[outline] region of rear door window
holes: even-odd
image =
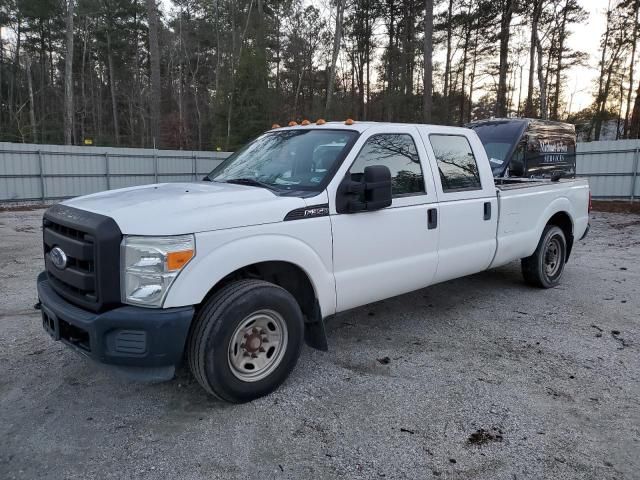
[[[442,186],[443,192],[453,192],[467,190],[479,190],[482,188],[477,164],[473,151],[466,137],[458,135],[431,134],[429,138],[436,158],[440,178]]]

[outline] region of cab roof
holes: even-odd
[[[349,130],[361,133],[372,127],[379,127],[387,125],[395,127],[402,126],[407,126],[439,132],[448,131],[468,131],[468,129],[463,127],[456,127],[417,123],[405,123],[385,122],[363,121],[355,121],[349,125],[342,121],[329,121],[319,125],[313,123],[306,125],[286,126],[274,128],[269,130],[270,131],[298,130],[305,129],[318,129]]]

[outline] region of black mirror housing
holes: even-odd
[[[365,167],[361,181],[352,181],[349,175],[345,176],[338,189],[336,201],[336,209],[338,213],[354,213],[364,211],[371,211],[381,209],[390,206],[392,202],[392,184],[390,171],[387,166],[379,165]]]
[[[392,201],[392,189],[391,174],[388,167],[381,165],[369,166],[364,169],[364,175],[363,179],[365,184],[365,202],[367,206],[367,210],[375,210],[385,208],[391,205]]]

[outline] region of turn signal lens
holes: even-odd
[[[193,256],[193,250],[183,250],[185,251],[171,252],[167,253],[167,269],[170,271],[178,270],[188,263],[188,262]]]
[[[297,126],[298,125],[297,122],[293,121],[290,121],[288,124],[289,127]]]
[[[327,122],[323,119],[319,119],[316,121],[316,125],[323,125]]]
[[[344,122],[346,126],[347,125],[353,125],[355,123],[353,119],[349,118]]]

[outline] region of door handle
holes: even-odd
[[[429,208],[427,214],[428,212],[428,229],[433,229],[437,228],[438,218],[438,212],[436,208]]]
[[[491,218],[491,202],[485,202],[484,205],[484,220],[490,220]]]

